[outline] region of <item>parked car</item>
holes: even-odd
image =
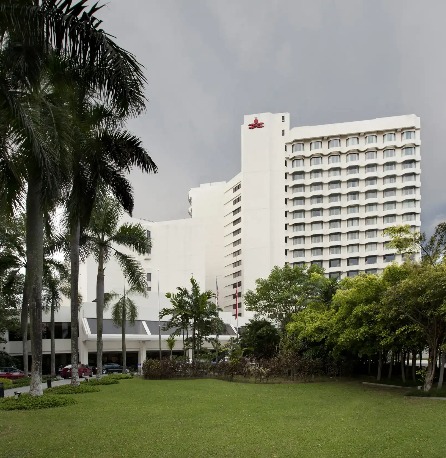
[[[0,378],[4,378],[13,380],[25,377],[25,373],[22,371],[14,367],[0,367]]]
[[[116,363],[105,363],[104,365],[103,363],[103,368],[102,372],[103,374],[116,373],[122,373],[123,367],[120,365]],[[128,372],[128,370],[125,371]]]
[[[78,367],[78,373],[80,378],[87,376],[91,377],[92,373],[92,369],[89,367],[83,364],[79,364]],[[72,368],[72,364],[65,366],[62,370],[60,375],[64,378],[70,378],[71,376]]]

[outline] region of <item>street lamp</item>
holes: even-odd
[[[161,330],[160,311],[160,296],[159,277],[159,268],[157,271],[157,280],[158,300],[158,312],[159,332],[159,356],[160,362],[162,359],[161,340]]]

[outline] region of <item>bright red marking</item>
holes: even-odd
[[[251,124],[249,124],[249,129],[262,128],[264,127],[264,123],[263,122],[259,122],[257,117],[253,120],[255,121]]]

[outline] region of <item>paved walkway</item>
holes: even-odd
[[[21,387],[13,388],[9,389],[5,389],[4,392],[5,397],[10,397],[15,395],[15,392],[26,393],[30,392],[29,391],[29,386],[25,386]],[[71,379],[59,379],[61,380],[52,381],[52,387],[69,384],[71,383]],[[44,390],[48,387],[46,382],[42,384],[42,389]],[[85,379],[81,378],[80,380],[81,382]]]

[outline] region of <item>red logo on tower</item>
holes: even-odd
[[[249,124],[249,129],[262,128],[264,127],[264,123],[263,122],[259,122],[257,117],[255,117],[254,122],[251,124]]]

